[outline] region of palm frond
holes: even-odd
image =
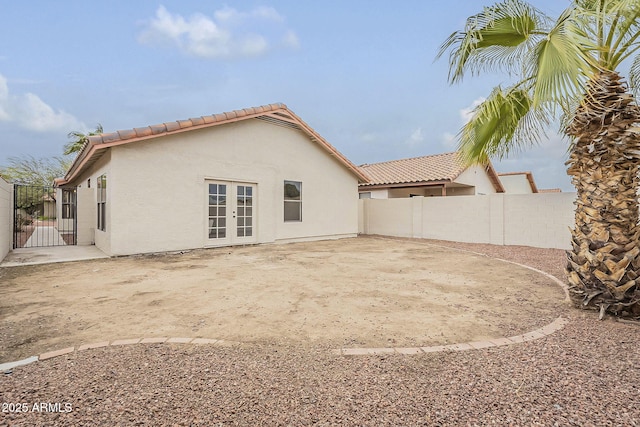
[[[585,85],[592,73],[595,65],[593,57],[588,52],[595,48],[583,30],[574,21],[574,9],[565,10],[549,33],[547,37],[539,42],[529,59],[527,74],[535,77],[535,86],[533,96],[533,102],[536,107],[549,102],[560,105],[563,110],[567,109],[573,99],[583,94]]]
[[[640,54],[637,54],[634,58],[629,71],[629,82],[630,88],[636,98],[640,98]]]
[[[500,87],[495,88],[487,99],[475,109],[471,120],[463,127],[458,135],[459,140],[458,147],[462,160],[469,164],[485,163],[492,157],[503,158],[512,151],[536,144],[544,133],[545,126],[549,124],[546,113],[542,108],[533,108],[533,101],[526,88],[517,85],[504,90]]]
[[[544,37],[549,20],[543,13],[521,0],[506,0],[486,8],[480,13],[473,16],[468,19],[464,30],[453,32],[441,46],[436,58],[439,58],[449,50],[449,62],[450,66],[449,79],[450,83],[460,82],[466,70],[476,75],[482,71],[496,69],[511,71],[516,70],[522,59],[539,38]]]
[[[587,36],[598,47],[591,52],[596,55],[599,67],[613,71],[627,58],[635,53],[640,47],[638,40],[640,33],[640,1],[636,0],[578,0],[576,4],[574,16],[577,24],[584,30]]]

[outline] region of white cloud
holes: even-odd
[[[444,132],[442,139],[442,142],[445,147],[452,148],[456,146],[457,142],[457,140],[456,135],[448,132]]]
[[[413,147],[420,144],[420,143],[424,141],[425,138],[423,134],[422,129],[420,126],[419,128],[415,129],[410,136],[406,142],[409,146]]]
[[[465,124],[470,121],[473,115],[473,112],[476,107],[486,100],[487,99],[482,97],[473,101],[471,105],[467,107],[460,110],[459,109],[459,114],[463,122],[462,124]]]
[[[10,118],[9,114],[6,110],[6,106],[8,103],[9,94],[7,82],[6,78],[0,75],[0,121],[8,121]]]
[[[14,95],[10,93],[7,80],[4,76],[0,75],[0,121],[4,122],[13,123],[24,129],[38,132],[61,131],[67,132],[71,130],[85,129],[87,127],[74,116],[62,110],[56,110],[47,104],[39,97],[32,93],[28,93],[20,95]]]
[[[260,56],[270,51],[273,44],[272,40],[279,36],[285,48],[294,48],[300,46],[296,33],[283,27],[284,18],[274,9],[269,7],[259,7],[244,13],[228,6],[216,11],[212,17],[197,13],[188,18],[169,12],[163,5],[156,10],[156,15],[147,22],[144,29],[138,36],[138,42],[145,44],[168,45],[177,48],[185,53],[196,57],[212,59],[223,59]]]
[[[381,138],[380,137],[379,135],[375,133],[369,132],[370,133],[365,133],[361,135],[360,136],[360,140],[363,142],[368,143],[372,143],[377,141]]]
[[[296,49],[300,47],[300,42],[295,32],[288,30],[285,34],[282,39],[284,46],[291,48]]]

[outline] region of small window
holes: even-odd
[[[359,199],[371,199],[371,192],[362,192],[360,193],[359,194]]]
[[[284,222],[302,221],[302,211],[301,188],[302,183],[294,181],[284,181]]]
[[[106,173],[97,178],[97,229],[102,231],[106,231],[106,200],[107,180]]]
[[[62,202],[61,206],[62,210],[62,219],[71,219],[75,218],[75,203],[76,195],[75,190],[68,190],[62,189]]]

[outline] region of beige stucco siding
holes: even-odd
[[[92,165],[89,169],[70,184],[77,186],[77,235],[78,245],[87,245],[94,244],[105,253],[109,255],[113,255],[111,247],[111,221],[113,185],[113,178],[111,171],[111,152],[107,151],[102,157]],[[96,230],[97,224],[97,178],[103,174],[107,175],[106,231]]]
[[[111,254],[118,255],[197,248],[213,244],[206,238],[206,185],[210,180],[255,184],[256,192],[255,243],[356,235],[358,223],[357,200],[357,178],[299,131],[253,119],[245,121],[112,147],[109,166],[109,189],[108,196]],[[302,181],[302,222],[284,222],[283,180]]]
[[[519,174],[517,175],[504,175],[500,176],[500,180],[507,194],[529,194],[533,193],[532,190],[531,185],[527,178],[526,174]]]
[[[476,187],[475,188],[475,194],[492,194],[496,193],[496,190],[483,167],[475,165],[468,168],[457,177],[453,182],[457,183]]]

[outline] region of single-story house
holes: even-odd
[[[282,103],[177,121],[91,136],[64,177],[55,182],[62,192],[60,200],[75,204],[76,212],[65,215],[76,220],[78,244],[94,244],[109,255],[123,255],[230,245],[356,237],[358,230],[358,184],[368,181],[366,175]]]
[[[368,178],[368,182],[362,182],[359,186],[359,192],[360,198],[373,198],[377,199],[402,198],[417,196],[429,197],[434,196],[453,196],[504,193],[505,189],[491,163],[484,166],[465,166],[460,160],[456,152],[440,154],[369,164],[359,166],[359,170]]]
[[[511,194],[527,194],[538,193],[539,191],[536,185],[532,172],[528,171],[523,172],[515,172],[499,173],[498,175],[505,189],[506,193]]]

